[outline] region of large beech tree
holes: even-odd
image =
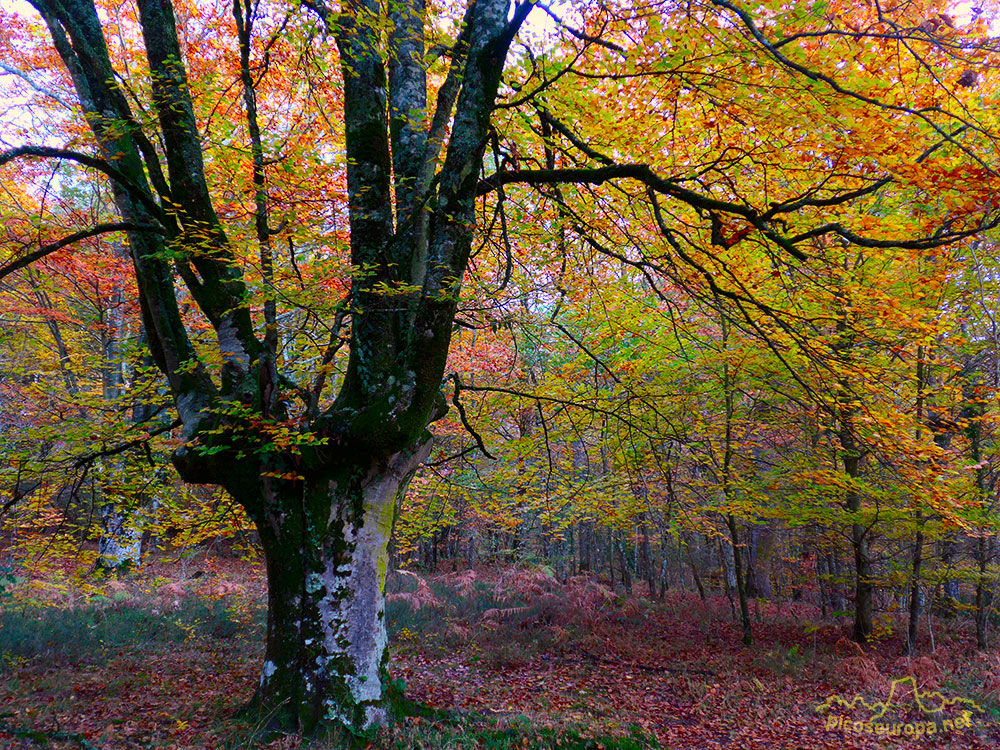
[[[169,1],[141,0],[138,5],[159,133],[145,134],[117,80],[93,0],[34,1],[68,70],[99,149],[93,156],[47,149],[20,149],[18,154],[71,158],[108,174],[129,239],[150,350],[173,395],[186,444],[175,452],[174,463],[187,482],[220,484],[242,505],[257,525],[266,557],[270,597],[266,655],[256,702],[308,730],[330,719],[357,728],[383,722],[386,649],[383,591],[389,538],[398,495],[431,447],[427,424],[445,413],[441,384],[461,281],[470,252],[481,161],[506,51],[531,6],[521,4],[508,19],[508,0],[485,0],[469,5],[462,34],[453,49],[452,79],[442,88],[430,127],[414,115],[427,107],[422,2],[401,3],[390,12],[393,28],[388,46],[382,41],[381,6],[369,0],[348,1],[339,13],[316,4],[315,10],[336,40],[342,65],[352,264],[360,270],[351,288],[350,361],[336,399],[304,427],[301,443],[278,450],[262,422],[286,418],[282,390],[290,386],[278,372],[274,310],[267,309],[263,336],[254,328],[242,275],[212,201],[173,9]],[[175,274],[214,328],[222,366],[215,380],[198,356],[179,309]],[[266,252],[267,224],[259,231]],[[249,17],[237,11],[243,31]]]
[[[856,18],[840,29],[833,13],[787,17],[802,26],[801,35],[778,39],[732,2],[601,5],[579,11],[577,28],[560,22],[569,52],[548,61],[520,55],[502,106],[525,114],[521,155],[493,130],[504,69],[513,41],[534,5],[531,1],[469,0],[455,38],[434,53],[451,61],[440,81],[427,75],[428,36],[436,27],[423,0],[344,0],[338,9],[315,0],[282,11],[316,24],[312,45],[336,45],[342,72],[342,112],[344,144],[325,144],[345,153],[352,278],[328,350],[308,383],[282,362],[277,297],[266,293],[258,316],[248,293],[247,264],[235,249],[214,202],[190,78],[171,0],[136,0],[151,94],[149,112],[141,110],[107,46],[107,15],[90,0],[29,0],[43,18],[97,148],[82,151],[31,144],[0,154],[0,164],[29,157],[76,161],[108,178],[120,220],[89,228],[7,262],[0,278],[74,241],[103,232],[127,232],[147,345],[171,392],[182,431],[173,462],[186,482],[222,485],[256,523],[266,559],[269,589],[267,645],[255,706],[278,721],[308,731],[330,722],[360,729],[386,721],[384,590],[388,542],[400,494],[431,448],[429,425],[447,413],[446,384],[458,403],[460,380],[444,378],[448,351],[477,223],[477,198],[503,203],[505,186],[522,183],[537,188],[539,223],[558,228],[559,242],[581,241],[643,273],[659,274],[668,255],[731,302],[772,315],[749,291],[727,283],[726,253],[739,242],[753,243],[774,259],[775,274],[811,244],[832,238],[873,248],[901,244],[915,252],[966,237],[992,224],[992,202],[971,200],[961,217],[929,214],[894,236],[886,227],[851,229],[837,215],[839,208],[890,190],[919,192],[932,155],[948,154],[939,169],[955,178],[958,164],[970,165],[965,181],[987,191],[992,173],[973,152],[991,137],[960,106],[958,115],[906,101],[884,104],[860,72],[841,83],[838,44],[857,47],[865,40]],[[267,287],[276,261],[271,240],[282,231],[269,221],[267,169],[250,59],[257,5],[237,0],[233,7],[239,75],[252,166],[258,269]],[[890,44],[931,44],[935,65],[953,65],[929,32],[872,19],[873,58],[898,59]],[[623,196],[636,224],[606,229],[583,221],[586,199],[600,196],[606,216]],[[891,153],[848,144],[874,123],[901,142]],[[773,84],[779,96],[815,110],[774,118],[765,98]],[[590,117],[602,100],[614,103],[619,86],[635,118]],[[346,368],[339,379],[329,377],[341,324],[349,328]],[[183,308],[196,307],[214,334],[211,354]],[[558,81],[590,82],[577,97],[552,94]],[[801,138],[819,122],[837,133],[829,140]],[[573,105],[593,123],[594,139],[571,120]],[[854,107],[861,126],[838,125],[839,108]],[[796,168],[778,181],[767,175],[784,161]],[[688,102],[691,92],[704,90],[709,107]],[[637,102],[657,116],[647,124],[637,113]],[[927,97],[938,79],[930,79],[916,94]],[[714,136],[747,142],[722,148]],[[731,53],[735,67],[712,62]],[[898,76],[921,75],[916,63]]]

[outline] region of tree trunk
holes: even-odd
[[[101,530],[96,568],[116,573],[137,569],[141,565],[142,549],[142,531],[129,516],[137,513],[134,507],[130,513],[123,509],[120,497],[116,498],[102,485],[100,504]],[[115,403],[122,397],[124,386],[122,372],[122,353],[121,344],[125,326],[122,309],[123,295],[120,290],[114,290],[107,301],[104,323],[101,333],[101,369],[103,398],[110,403]],[[149,410],[145,406],[136,404],[133,409],[133,422],[139,424],[149,418]],[[104,461],[104,469],[113,472],[120,467],[122,458],[110,457]]]
[[[251,708],[267,719],[270,727],[295,727],[307,733],[324,723],[334,722],[358,731],[386,723],[387,639],[384,616],[384,590],[388,559],[388,545],[400,495],[431,446],[429,442],[417,450],[396,454],[374,467],[350,466],[322,479],[285,484],[287,491],[280,493],[265,484],[264,495],[275,509],[297,508],[298,512],[281,512],[256,520],[265,556],[269,588],[268,628],[263,671]]]
[[[951,532],[941,541],[941,565],[945,572],[945,577],[942,586],[943,592],[937,604],[937,611],[940,616],[951,618],[958,614],[959,594],[959,581],[952,576],[958,549],[958,540],[957,533]]]
[[[919,630],[919,619],[922,608],[921,574],[922,570],[924,539],[922,510],[919,505],[914,509],[915,533],[911,564],[911,585],[909,605],[909,618],[906,648],[907,655],[912,658],[916,655],[917,648],[916,643]],[[921,440],[924,415],[925,383],[924,348],[921,344],[917,349],[917,391],[916,414],[917,421],[916,436],[917,442]],[[942,447],[941,442],[935,436],[935,443]]]
[[[816,578],[821,610],[821,619],[825,621],[828,615],[828,600],[829,594],[827,590],[826,579],[828,574],[825,572],[827,568],[826,558],[822,556],[818,549],[816,552]]]
[[[841,584],[841,572],[842,568],[839,553],[835,550],[827,555],[827,563],[830,576],[830,602],[833,609],[834,613],[844,613],[847,608],[847,602]],[[840,614],[834,615],[840,618]]]
[[[991,556],[990,549],[990,540],[985,536],[979,536],[976,547],[976,556],[979,574],[977,579],[976,592],[976,611],[975,615],[977,639],[977,649],[984,651],[988,649],[988,623],[992,602],[987,589],[987,579],[988,563]]]
[[[698,591],[700,597],[703,602],[707,600],[705,589],[698,568],[697,562],[693,553],[689,545],[685,545],[685,551],[686,551],[694,582]]]
[[[614,547],[613,530],[609,526],[608,531],[607,562],[608,562],[609,578],[612,590],[614,590],[615,584],[614,553]]]
[[[740,618],[742,629],[742,643],[746,646],[753,646],[753,636],[748,604],[748,595],[747,586],[749,576],[743,571],[742,556],[742,550],[740,546],[738,523],[734,515],[730,514],[727,517],[727,525],[730,532],[732,547],[734,574],[740,609]]]
[[[640,515],[641,520],[640,529],[640,539],[637,548],[637,575],[643,578],[647,583],[649,597],[652,598],[656,596],[656,580],[655,569],[652,558],[649,531],[645,518],[645,513]]]
[[[750,596],[769,599],[773,597],[773,589],[771,577],[771,557],[777,542],[774,531],[770,526],[752,528],[747,535],[747,558],[746,563],[747,591]]]
[[[856,488],[852,486],[847,493],[845,500],[846,507],[854,516],[851,526],[851,541],[855,562],[855,619],[853,637],[858,644],[867,642],[873,631],[873,600],[874,592],[873,569],[869,548],[868,529],[858,516],[862,509],[862,499]],[[842,427],[840,439],[845,453],[843,459],[845,474],[852,480],[860,477],[860,460],[850,427],[846,424]]]
[[[97,157],[28,147],[0,153],[0,163],[33,154],[72,159],[104,171],[127,230],[139,303],[151,356],[167,381],[182,429],[172,461],[185,482],[222,485],[249,512],[262,539],[270,586],[267,658],[254,704],[268,717],[286,720],[308,733],[328,720],[356,731],[385,721],[383,592],[389,537],[398,494],[430,447],[425,428],[447,412],[443,381],[460,288],[472,251],[484,150],[508,49],[534,4],[487,0],[470,3],[429,123],[426,118],[425,3],[346,2],[334,13],[324,3],[310,4],[339,53],[342,76],[343,155],[346,171],[350,264],[366,273],[354,276],[344,308],[351,310],[348,360],[331,402],[326,399],[328,371],[342,340],[338,314],[328,352],[308,384],[277,370],[278,329],[274,295],[263,294],[264,336],[259,338],[244,276],[245,256],[230,241],[213,202],[194,104],[173,5],[165,0],[138,0],[136,6],[149,75],[152,107],[137,119],[118,81],[94,0],[31,0],[49,29],[55,51],[63,61],[99,149]],[[269,288],[272,269],[264,152],[258,133],[251,67],[253,3],[234,4],[254,179],[255,219],[263,284]],[[287,422],[286,380],[303,403],[302,444],[280,449],[271,427]],[[191,306],[198,328],[188,328],[184,312]],[[180,305],[177,276],[187,287]],[[458,403],[460,381],[454,376],[454,403]],[[200,329],[209,322],[215,342]]]
[[[143,531],[129,523],[126,514],[117,508],[113,502],[104,502],[101,507],[101,533],[96,567],[104,570],[116,572],[126,572],[137,569],[141,565]]]
[[[988,625],[989,615],[992,605],[987,589],[987,578],[988,564],[991,557],[991,539],[981,531],[975,547],[975,556],[979,573],[976,586],[975,616],[977,640],[977,649],[986,651],[988,647]],[[985,504],[988,492],[985,469],[982,462],[982,448],[984,407],[978,403],[974,408],[963,410],[970,421],[966,431],[969,439],[971,459],[977,467],[975,471],[975,482],[978,500]],[[972,394],[968,393],[967,398],[972,402]],[[991,510],[992,502],[986,507]]]
[[[667,590],[669,586],[668,572],[669,548],[669,542],[665,527],[661,532],[661,553],[662,557],[660,573],[660,583],[659,598],[664,599]]]
[[[865,527],[859,524],[853,524],[851,536],[855,559],[856,575],[854,640],[860,643],[866,643],[873,631],[873,597],[874,593],[873,578],[873,573],[868,546],[868,542]]]
[[[922,526],[918,525],[915,535],[911,566],[911,587],[909,601],[909,618],[906,649],[909,657],[914,657],[917,652],[916,642],[919,630],[919,619],[921,614],[923,597],[920,584],[922,570],[924,538]],[[922,523],[922,515],[918,509],[916,519],[918,524]]]
[[[579,549],[580,561],[579,570],[581,574],[589,574],[592,570],[592,559],[594,544],[593,522],[587,521],[581,525]]]
[[[621,571],[622,583],[626,591],[626,595],[630,597],[632,594],[632,579],[629,568],[626,554],[623,542],[619,536],[616,542],[617,549]]]

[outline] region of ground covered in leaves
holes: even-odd
[[[727,598],[668,592],[664,600],[620,596],[595,580],[579,577],[561,583],[542,567],[463,571],[436,576],[399,572],[391,579],[387,616],[394,646],[393,676],[405,684],[407,697],[429,709],[360,744],[376,748],[802,748],[901,747],[994,748],[1000,745],[1000,652],[976,653],[969,627],[961,620],[937,620],[917,659],[901,658],[898,621],[884,613],[881,641],[863,650],[848,642],[846,624],[820,623],[815,609],[801,603],[754,604],[756,647],[742,647]],[[215,557],[178,562],[165,557],[125,580],[74,582],[71,569],[36,580],[23,576],[0,588],[0,748],[191,749],[256,747],[283,750],[302,746],[296,737],[270,737],[234,716],[253,691],[261,656],[265,595],[260,564]]]

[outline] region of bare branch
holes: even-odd
[[[50,98],[65,108],[72,110],[73,106],[59,95],[47,88],[36,82],[25,72],[12,67],[0,61],[0,70],[21,79],[34,90]]]
[[[44,245],[39,249],[3,266],[0,266],[0,279],[28,266],[49,255],[67,246],[88,238],[114,232],[137,231],[165,233],[161,227],[150,225],[142,225],[129,222],[100,223],[93,227],[73,233],[55,242]]]
[[[136,185],[120,171],[105,160],[91,155],[66,149],[40,146],[22,146],[0,153],[0,166],[22,157],[56,158],[76,162],[100,171],[110,178],[153,213],[164,226],[168,226],[161,208],[151,197],[148,192]]]

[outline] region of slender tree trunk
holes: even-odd
[[[859,643],[867,642],[873,631],[873,600],[874,594],[873,569],[869,549],[868,528],[856,520],[851,524],[851,540],[855,564],[855,617],[853,638]],[[854,479],[859,476],[859,458],[855,455],[845,455],[844,459],[845,471],[850,478]],[[853,487],[848,493],[846,503],[848,510],[856,514],[861,510],[861,497]]]
[[[727,517],[727,524],[729,528],[732,543],[734,571],[739,602],[743,645],[752,646],[753,642],[753,636],[748,602],[747,587],[747,577],[743,569],[742,550],[740,546],[739,532],[737,519],[731,513]]]
[[[940,615],[946,617],[953,617],[958,613],[959,593],[959,582],[951,575],[958,549],[958,540],[957,533],[951,531],[941,542],[941,564],[945,574],[942,586],[942,595],[937,603],[937,609]]]
[[[867,642],[873,631],[872,609],[874,592],[873,569],[870,555],[868,530],[861,515],[864,503],[855,480],[860,480],[862,456],[855,429],[856,398],[849,383],[843,377],[838,380],[840,404],[838,412],[839,429],[838,434],[844,473],[848,479],[848,488],[844,498],[844,506],[852,516],[850,538],[855,564],[855,596],[854,639],[860,643]],[[839,306],[836,330],[839,338],[834,347],[846,365],[853,362],[853,336],[850,323],[852,313],[844,306]]]
[[[816,576],[821,608],[821,619],[826,620],[828,616],[828,599],[829,595],[826,583],[824,579],[827,575],[824,570],[826,566],[825,558],[822,556],[817,548],[816,555]]]
[[[661,532],[661,553],[662,557],[660,573],[660,585],[659,598],[664,599],[667,590],[669,586],[669,571],[668,567],[669,553],[669,540],[665,528]]]
[[[989,558],[990,540],[984,535],[978,539],[976,547],[976,555],[979,572],[976,589],[976,611],[975,615],[977,639],[977,648],[984,651],[988,649],[988,618],[991,604],[986,582]]]
[[[852,524],[852,544],[854,551],[856,574],[854,639],[860,643],[866,643],[873,631],[873,598],[874,594],[873,573],[864,525]]]
[[[855,565],[855,596],[854,639],[859,643],[866,643],[873,631],[873,602],[874,592],[873,569],[869,548],[868,529],[857,516],[862,509],[862,498],[852,482],[860,477],[860,459],[849,422],[849,416],[843,416],[844,423],[841,428],[840,435],[841,446],[844,452],[843,461],[845,473],[852,483],[845,497],[845,506],[854,517],[851,524],[851,541]]]
[[[590,573],[592,570],[592,559],[594,543],[594,539],[593,526],[592,522],[588,521],[582,524],[580,535],[580,573]]]
[[[990,557],[991,539],[982,529],[975,548],[975,557],[978,567],[978,574],[976,588],[975,614],[977,646],[978,650],[988,650],[988,621],[991,604],[987,584],[987,574]],[[969,442],[970,456],[975,465],[975,485],[978,500],[985,503],[987,495],[986,474],[982,459],[982,447],[984,406],[979,402],[964,410],[969,420],[966,431]],[[972,402],[975,397],[971,387],[966,395],[966,400]]]
[[[121,502],[123,498],[111,496],[104,487],[100,488],[100,508],[101,530],[96,567],[110,572],[123,572],[140,567],[142,554],[142,531],[136,522],[137,508],[126,510]],[[124,321],[121,307],[124,301],[122,293],[116,289],[108,298],[101,338],[102,358],[102,396],[107,403],[114,403],[122,397],[123,388],[121,340],[124,333]],[[105,468],[112,471],[121,466],[121,457],[105,458]],[[146,410],[138,405],[133,411],[133,421],[141,423],[147,415]]]
[[[733,475],[733,460],[735,456],[734,433],[736,375],[727,358],[723,364],[724,410],[725,423],[724,446],[722,473],[722,493],[727,504],[733,501],[734,489],[732,485]],[[745,571],[738,522],[733,512],[726,514],[726,522],[730,533],[736,588],[739,600],[743,644],[749,647],[753,645],[753,636],[748,604],[748,591],[749,576],[746,572],[749,568],[750,558],[746,560],[748,566]],[[723,312],[721,320],[723,346],[728,348],[729,329],[728,320]]]
[[[917,649],[916,644],[919,628],[919,620],[921,613],[922,594],[920,585],[923,556],[924,537],[922,526],[918,526],[914,539],[914,545],[911,569],[911,585],[909,605],[909,619],[907,635],[907,655],[911,657],[915,656]],[[918,511],[915,518],[918,524],[922,523],[922,514]]]
[[[632,578],[627,561],[627,557],[623,543],[620,536],[616,543],[621,571],[622,581],[627,596],[632,596]]]
[[[652,598],[656,596],[656,578],[652,558],[649,531],[645,516],[645,512],[639,517],[641,518],[640,529],[640,538],[637,551],[638,562],[637,567],[637,575],[641,576],[647,583],[649,597]]]
[[[718,545],[719,554],[722,565],[722,578],[724,593],[730,605],[731,612],[734,622],[738,620],[736,601],[735,603],[734,594],[736,590],[736,580],[735,567],[732,548],[731,544],[727,547],[720,538]]]
[[[914,518],[916,526],[911,565],[911,585],[909,607],[909,618],[906,648],[908,657],[915,656],[921,609],[922,592],[920,587],[924,540],[922,511],[919,505],[914,511]],[[916,384],[917,388],[916,411],[917,426],[916,431],[917,442],[922,438],[922,425],[924,413],[924,383],[925,379],[924,358],[924,348],[921,344],[917,349],[917,363]]]
[[[695,557],[689,545],[685,545],[685,548],[694,581],[700,597],[702,601],[706,601],[707,598],[704,586],[700,575]]]
[[[977,649],[988,650],[988,628],[989,614],[992,604],[987,585],[987,575],[992,541],[990,537],[981,531],[976,546],[976,561],[978,565],[978,573],[976,589],[976,611],[975,615],[977,638]],[[981,411],[979,417],[970,424],[969,431],[972,459],[978,467],[975,472],[977,495],[983,501],[987,493],[985,469],[981,466],[982,438]]]
[[[614,556],[614,546],[613,529],[609,527],[608,530],[608,536],[607,557],[609,573],[609,579],[611,583],[612,590],[614,589],[615,583]]]
[[[834,612],[841,613],[847,611],[847,601],[841,583],[842,567],[839,553],[836,549],[828,555],[827,560],[829,572],[831,576],[831,602]]]

